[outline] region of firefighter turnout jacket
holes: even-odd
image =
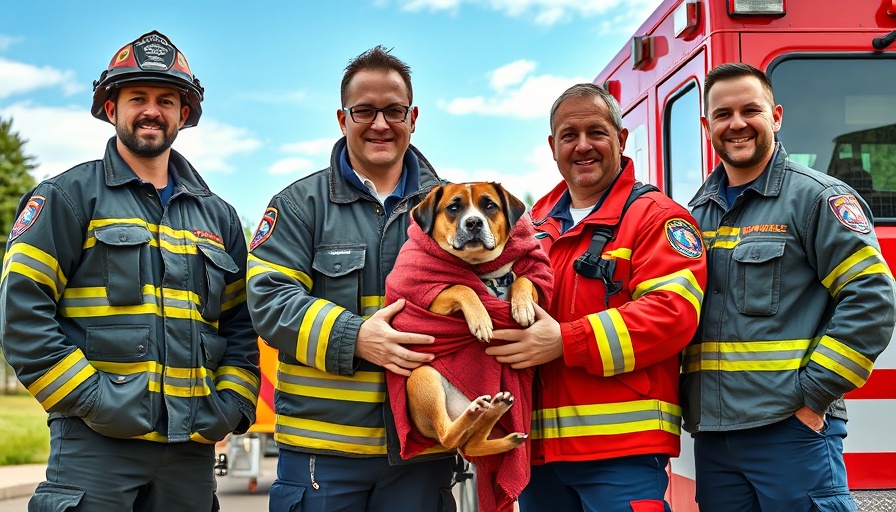
[[[680,354],[696,331],[706,276],[705,258],[701,239],[688,212],[660,192],[648,192],[633,202],[599,256],[616,264],[611,284],[578,274],[573,262],[589,249],[595,226],[616,224],[635,183],[632,161],[623,156],[623,170],[597,210],[564,233],[556,215],[568,207],[570,198],[564,182],[534,205],[532,216],[555,273],[555,288],[549,313],[561,324],[563,357],[540,366],[535,380],[532,434],[533,463],[596,460],[643,454],[680,454],[680,411],[678,393]]]
[[[352,173],[346,155],[346,142],[343,137],[333,148],[330,167],[298,180],[273,197],[250,245],[248,280],[249,305],[254,325],[264,341],[279,351],[278,378],[275,395],[276,424],[275,439],[281,447],[298,451],[362,457],[387,455],[384,403],[387,399],[384,368],[354,356],[357,335],[362,322],[384,306],[385,281],[406,238],[410,212],[439,181],[428,160],[411,144],[404,158],[405,195],[388,213],[377,199],[348,182],[342,172]],[[390,455],[399,461],[397,440],[390,438]]]
[[[141,181],[119,155],[114,136],[108,143],[103,160],[84,163],[43,182],[24,198],[7,246],[0,287],[0,344],[20,380],[52,416],[78,416],[97,433],[116,438],[136,438],[169,443],[189,441],[212,443],[232,432],[242,433],[253,423],[259,386],[258,349],[245,302],[246,239],[234,208],[210,192],[203,180],[182,156],[171,150],[168,170],[177,188],[164,208],[153,185]]]
[[[835,417],[847,419],[842,394],[862,386],[871,374],[874,360],[888,345],[896,320],[893,277],[882,255],[874,232],[869,207],[851,188],[835,178],[790,161],[780,142],[767,168],[726,211],[724,168],[719,164],[690,203],[702,231],[707,250],[710,273],[708,291],[697,336],[687,349],[683,363],[682,390],[686,430],[691,432],[737,430],[771,424],[787,418],[804,405],[819,413],[826,411]]]

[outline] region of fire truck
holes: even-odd
[[[703,83],[707,71],[724,62],[745,62],[765,71],[773,84],[776,103],[783,105],[784,118],[779,136],[792,160],[840,178],[861,194],[873,211],[876,234],[891,268],[896,268],[896,43],[896,0],[664,0],[602,71],[592,81],[605,87],[620,103],[629,137],[624,152],[634,160],[638,180],[656,185],[673,199],[685,206],[719,160],[701,128],[700,119],[703,109]],[[879,357],[869,380],[862,388],[845,395],[850,418],[844,452],[849,484],[861,510],[896,510],[896,342]],[[693,449],[690,437],[683,433],[681,458],[672,460],[669,499],[675,511],[695,511]]]

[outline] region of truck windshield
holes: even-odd
[[[777,102],[783,106],[784,115],[779,137],[792,160],[837,177],[852,186],[870,206],[875,219],[896,222],[896,60],[877,55],[869,58],[836,56],[820,57],[791,57],[773,64],[769,71]]]

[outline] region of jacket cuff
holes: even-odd
[[[562,344],[564,361],[567,366],[586,367],[590,359],[590,355],[587,345],[580,341],[585,335],[585,331],[581,319],[571,322],[560,323],[561,331],[561,340]]]
[[[825,391],[824,388],[817,384],[807,372],[804,370],[800,372],[800,384],[803,394],[804,404],[817,413],[824,414],[828,408],[838,397]]]
[[[241,417],[236,427],[234,428],[233,433],[237,435],[246,433],[251,425],[255,423],[256,409],[254,405],[239,394],[228,389],[222,390],[222,395],[224,395],[235,402],[240,413]]]
[[[337,346],[331,348],[330,354],[334,354],[333,361],[328,359],[326,372],[344,376],[353,376],[356,368],[355,353],[359,329],[364,320],[361,316],[355,315],[347,311],[340,314],[340,319],[337,319],[337,323],[342,323],[343,327],[341,331],[330,341]],[[333,367],[331,370],[331,363]]]

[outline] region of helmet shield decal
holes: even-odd
[[[152,33],[133,44],[137,63],[141,69],[148,70],[166,71],[172,67],[175,61],[177,51],[166,38]]]

